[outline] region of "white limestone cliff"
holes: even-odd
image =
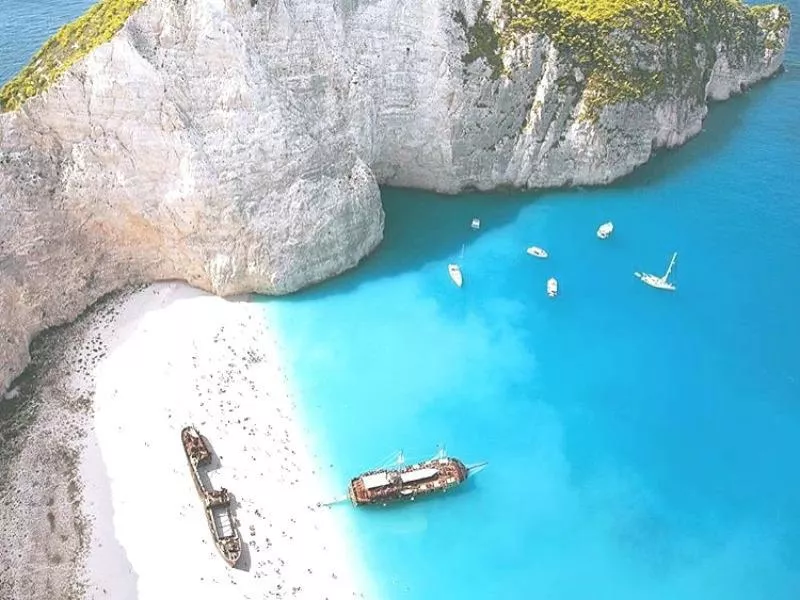
[[[257,0],[149,0],[109,42],[98,47],[50,87],[15,111],[0,114],[0,391],[26,366],[31,337],[50,326],[69,321],[98,298],[126,284],[175,278],[221,295],[249,292],[284,294],[352,268],[382,240],[383,218],[378,183],[453,193],[466,188],[529,187],[608,183],[647,161],[655,148],[680,144],[700,130],[708,98],[721,100],[780,69],[789,24],[766,35],[771,39],[743,52],[719,44],[695,49],[690,78],[670,93],[610,103],[593,119],[585,119],[584,73],[545,35],[530,31],[498,50],[504,73],[499,76],[485,58],[464,62],[469,46],[467,29],[483,19],[499,32],[506,26],[502,0]],[[663,48],[636,48],[645,71],[663,58]]]

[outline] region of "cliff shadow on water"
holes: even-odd
[[[414,189],[382,187],[381,194],[385,217],[384,239],[378,248],[354,269],[291,295],[292,303],[350,293],[366,282],[417,271],[427,264],[457,260],[463,244],[469,254],[470,245],[479,238],[469,225],[474,216],[481,220],[480,234],[484,234],[513,223],[522,209],[540,199],[591,201],[594,193],[603,198],[615,191],[633,198],[631,191],[646,192],[670,179],[680,178],[693,168],[706,166],[713,169],[713,162],[730,149],[742,130],[752,126],[761,108],[779,101],[788,88],[793,88],[800,73],[791,48],[787,55],[787,65],[774,76],[724,101],[709,101],[709,110],[700,132],[682,145],[674,148],[657,150],[648,161],[629,174],[605,186],[585,186],[539,189],[506,189],[489,192],[467,192],[453,196]]]
[[[718,153],[726,149],[735,139],[738,130],[742,128],[751,111],[772,92],[789,73],[782,72],[758,84],[742,93],[723,101],[708,101],[708,113],[704,120],[701,132],[688,140],[685,144],[672,148],[661,148],[655,151],[649,160],[635,169],[632,173],[609,184],[607,188],[621,190],[642,189],[661,183],[665,180],[682,174],[687,168],[700,162],[713,160]]]
[[[377,249],[356,267],[338,276],[293,294],[292,301],[313,300],[333,295],[349,293],[365,282],[415,271],[432,262],[447,262],[460,253],[463,244],[467,249],[477,238],[470,226],[473,216],[481,220],[480,232],[484,233],[512,223],[522,209],[539,195],[539,191],[518,192],[514,191],[470,192],[453,196],[418,190],[385,187],[380,189],[385,213],[384,239]]]
[[[462,245],[469,251],[469,246],[479,238],[469,226],[473,217],[481,219],[481,234],[513,223],[523,208],[543,197],[558,199],[572,197],[577,193],[590,202],[592,192],[644,190],[678,176],[691,167],[713,159],[728,147],[756,105],[765,100],[788,73],[784,73],[728,100],[711,103],[701,132],[680,147],[657,150],[648,162],[638,167],[630,174],[606,186],[568,187],[532,190],[498,190],[491,192],[470,192],[453,196],[412,189],[382,187],[381,192],[385,218],[384,239],[377,249],[356,267],[338,276],[305,289],[291,296],[292,301],[313,300],[354,291],[361,283],[416,271],[431,262],[448,262],[459,255]]]

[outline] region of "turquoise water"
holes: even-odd
[[[703,134],[678,151],[665,152],[625,181],[606,189],[450,198],[408,190],[384,190],[387,227],[384,245],[357,270],[292,298],[268,302],[320,451],[334,466],[330,474],[344,487],[349,478],[402,448],[409,460],[433,455],[439,442],[468,463],[487,459],[491,465],[454,496],[381,511],[336,507],[386,599],[477,598],[727,600],[796,600],[800,595],[800,480],[796,466],[800,451],[800,285],[797,262],[800,257],[800,48],[795,37],[785,74],[734,100],[713,107]],[[651,289],[632,276],[637,269],[663,274],[673,250],[678,252],[675,294]],[[460,291],[449,282],[446,264],[460,258],[466,282]],[[609,218],[616,224],[615,236],[602,242],[594,236],[597,226]],[[536,243],[552,254],[545,262],[527,256],[523,250]],[[557,276],[562,291],[555,301],[545,295],[545,280]],[[473,215],[483,220],[479,233],[469,228]]]
[[[317,449],[333,467],[329,474],[344,487],[349,477],[402,448],[409,460],[431,456],[439,443],[468,463],[487,459],[491,465],[453,495],[380,511],[335,507],[386,600],[442,598],[584,600],[670,599],[779,600],[800,598],[800,484],[795,458],[800,456],[800,334],[798,260],[800,256],[800,40],[795,36],[784,74],[737,99],[713,107],[703,134],[678,151],[666,152],[619,184],[603,189],[542,193],[471,195],[452,198],[405,190],[383,190],[387,215],[385,243],[358,270],[290,298],[265,301],[265,311],[277,325],[308,424],[315,430]],[[80,13],[90,2],[4,0],[0,32],[0,80],[11,75],[61,23]],[[673,294],[648,288],[632,277],[635,270],[663,273],[672,251],[679,251]],[[466,283],[460,291],[447,278],[447,262],[460,260]],[[593,232],[607,218],[615,221],[615,236],[601,243]],[[523,253],[531,243],[547,248],[552,257],[542,262]],[[547,299],[544,283],[550,275],[560,278],[560,297]],[[479,233],[468,228],[473,215],[483,220]],[[800,1],[790,1],[793,12],[800,15]]]

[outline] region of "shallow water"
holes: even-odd
[[[784,74],[731,101],[713,106],[703,133],[679,151],[664,152],[624,181],[604,189],[446,197],[406,190],[384,190],[387,225],[384,245],[356,271],[290,298],[266,301],[268,316],[277,322],[310,427],[318,432],[317,445],[342,490],[350,477],[403,448],[409,461],[431,456],[439,443],[468,463],[487,459],[491,464],[455,495],[386,510],[355,510],[346,505],[337,507],[386,598],[711,599],[795,599],[800,589],[800,486],[794,465],[800,450],[800,367],[796,344],[800,336],[798,260],[800,256],[800,203],[797,174],[800,158],[800,68],[796,39]],[[634,270],[663,274],[673,251],[678,251],[674,294],[649,288],[633,277]],[[461,262],[465,283],[460,291],[448,280],[447,263]],[[608,241],[597,240],[595,228],[612,218],[617,229]],[[548,299],[544,284],[551,275],[560,279],[560,297]],[[543,261],[524,254],[532,243],[547,248],[551,257]],[[475,215],[483,221],[479,233],[468,226]]]

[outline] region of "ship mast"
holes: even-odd
[[[482,461],[484,462],[477,463],[470,465],[465,466],[469,475],[476,473],[480,471],[488,465],[488,461]]]
[[[670,274],[675,263],[676,258],[677,256],[677,252],[675,252],[672,257],[667,270],[665,274],[661,279],[665,282],[667,280]]]

